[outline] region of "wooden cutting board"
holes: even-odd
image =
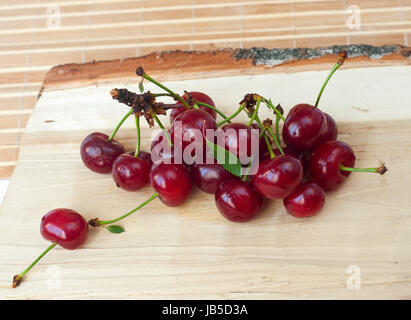
[[[320,103],[321,109],[333,115],[340,128],[340,139],[350,144],[356,153],[359,167],[375,166],[383,161],[389,169],[387,175],[353,174],[340,189],[327,195],[325,207],[318,216],[308,219],[296,219],[285,212],[281,201],[266,202],[262,213],[253,221],[243,224],[230,223],[221,217],[215,206],[213,197],[195,189],[188,202],[179,208],[167,208],[158,199],[121,223],[128,231],[120,235],[111,234],[104,230],[90,230],[89,239],[80,250],[67,251],[57,247],[34,268],[19,288],[10,289],[12,276],[27,266],[48,244],[39,233],[40,218],[55,207],[67,207],[79,211],[87,218],[109,218],[127,212],[152,194],[150,187],[135,193],[126,192],[115,187],[110,175],[95,174],[84,167],[79,156],[79,143],[89,132],[100,131],[108,133],[128,109],[110,98],[109,90],[114,87],[125,87],[138,92],[138,80],[134,75],[135,66],[143,65],[148,72],[180,93],[185,89],[206,91],[226,114],[234,110],[244,94],[254,92],[271,97],[274,103],[280,102],[286,111],[299,102],[313,103],[320,86],[336,58],[325,50],[320,58],[299,55],[299,59],[283,62],[254,52],[220,51],[209,53],[186,53],[182,52],[155,54],[136,59],[108,61],[82,65],[66,65],[53,68],[46,77],[40,97],[26,129],[19,159],[0,213],[0,298],[67,298],[105,298],[182,299],[213,298],[217,299],[326,298],[411,298],[411,178],[411,104],[411,70],[408,48],[394,48],[392,52],[370,58],[360,54],[346,63],[330,82]],[[130,151],[135,146],[135,130],[131,119],[119,132],[118,137]],[[144,125],[142,146],[147,150],[153,130]],[[155,89],[146,83],[146,89]]]

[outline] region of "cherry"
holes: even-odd
[[[298,104],[292,108],[287,116],[283,126],[282,134],[284,142],[291,148],[300,151],[308,151],[315,147],[319,140],[324,134],[327,129],[327,121],[323,112],[314,106],[307,104]]]
[[[255,217],[261,209],[263,203],[263,199],[260,194],[256,192],[251,184],[235,178],[231,178],[222,181],[218,186],[215,195],[215,201],[218,209],[223,216],[227,219],[234,222],[245,222]]]
[[[257,173],[252,176],[252,182],[256,190],[265,197],[271,199],[281,199],[289,195],[296,186],[302,181],[303,175],[303,168],[301,162],[293,156],[287,155],[281,155],[272,159],[266,160],[260,163]]]
[[[215,103],[214,102],[209,96],[204,93],[200,92],[193,91],[188,93],[193,98],[195,103],[196,101],[205,103],[213,107],[215,107]],[[176,117],[180,115],[182,113],[188,109],[181,103],[179,101],[177,104],[179,107],[172,108],[172,110],[170,114],[170,123],[172,123]],[[217,115],[216,111],[205,106],[199,105],[199,108],[204,111],[205,111],[211,115],[214,119],[215,120]],[[183,97],[184,101],[188,102],[186,101],[190,98],[189,97],[186,93]]]
[[[87,222],[80,214],[73,210],[61,208],[62,209],[55,209],[46,214],[42,219],[40,229],[42,235],[45,239],[56,243],[65,249],[74,250],[81,246],[86,240],[88,232],[88,226]]]
[[[24,277],[50,250],[54,248],[57,244],[66,249],[71,250],[77,249],[86,241],[88,233],[88,222],[78,213],[72,209],[58,208],[60,209],[55,209],[49,212],[42,218],[40,226],[40,231],[44,239],[51,241],[52,243],[33,263],[22,272],[13,277],[13,288],[15,288],[22,282]]]
[[[204,132],[208,129],[216,130],[217,126],[215,121],[210,115],[210,114],[202,110],[196,109],[190,109],[179,115],[174,121],[170,131],[171,131],[170,135],[176,149],[180,145],[184,153],[185,148],[195,142],[194,145],[195,147],[196,143],[201,143],[203,152],[201,155],[204,162],[204,157],[206,153],[207,149],[204,137],[203,138],[202,132]],[[185,157],[183,153],[183,160],[186,161],[192,159],[184,159]],[[194,148],[191,153],[191,156],[194,156]],[[176,125],[177,122],[180,125]]]
[[[202,190],[207,193],[211,194],[215,194],[217,187],[220,182],[234,176],[224,169],[220,164],[216,163],[209,164],[203,163],[205,164],[194,164],[191,168],[191,174],[193,178],[194,183]]]
[[[304,172],[306,172],[308,168],[308,159],[307,155],[303,152],[297,151],[292,149],[288,147],[282,147],[284,154],[295,157],[297,159],[301,162]],[[268,151],[268,150],[260,156],[260,162],[270,159],[270,155]],[[280,156],[282,155],[279,149],[273,149],[274,155],[276,156]]]
[[[159,159],[170,159],[174,158],[174,147],[170,147],[166,142],[165,137],[163,132],[161,130],[153,140],[151,144],[151,158],[155,161]],[[169,133],[170,135],[170,131],[166,131]],[[159,145],[162,144],[161,146]]]
[[[181,164],[167,164],[160,161],[154,164],[150,173],[150,179],[151,185],[156,192],[157,192],[160,199],[165,205],[172,207],[181,205],[188,197],[192,188],[192,181],[186,168]]]
[[[327,141],[319,145],[312,153],[309,162],[309,167],[313,180],[326,190],[331,190],[336,188],[350,175],[350,171],[344,171],[340,170],[340,166],[342,165],[346,167],[353,167],[355,163],[356,158],[353,151],[350,146],[343,142],[339,141]]]
[[[337,125],[335,121],[329,114],[325,113],[324,112],[324,116],[326,117],[326,129],[323,133],[323,134],[319,136],[317,140],[317,141],[313,144],[318,145],[323,142],[328,141],[333,141],[337,139],[338,135],[338,129]]]
[[[325,192],[317,183],[313,182],[304,182],[298,186],[292,191],[290,195],[283,199],[284,206],[291,215],[301,218],[313,216],[315,215],[323,208],[325,200]]]
[[[150,166],[150,168],[152,167],[153,163],[152,159],[151,154],[150,152],[143,151],[139,151],[138,158],[144,159]],[[134,153],[129,153],[132,155],[134,155]]]
[[[120,154],[124,153],[124,149],[123,145],[119,142],[115,140],[109,141],[109,136],[103,133],[95,132],[90,134],[82,141],[80,149],[82,161],[90,170],[99,173],[110,173],[112,169],[113,162]]]
[[[112,170],[112,175],[115,182],[117,186],[128,191],[136,191],[142,188],[149,183],[149,177],[151,166],[149,162],[142,157],[150,157],[151,162],[151,158],[150,154],[146,155],[139,151],[139,157],[135,157],[129,153],[125,153],[119,156],[114,162]]]

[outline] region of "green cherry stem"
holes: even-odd
[[[278,148],[281,154],[284,155],[284,152],[281,146],[280,141],[280,136],[279,127],[280,117],[276,114],[275,132],[275,137],[276,137],[275,141]]]
[[[356,168],[346,167],[342,165],[340,165],[339,168],[341,171],[354,172],[364,172],[377,173],[381,175],[385,174],[388,170],[384,165],[379,166],[381,167],[375,168]]]
[[[90,225],[95,226],[103,226],[115,223],[125,218],[142,208],[153,200],[159,196],[159,194],[157,193],[155,193],[138,206],[132,210],[123,215],[111,220],[103,221],[96,219],[90,220],[94,222],[92,223],[89,222]]]
[[[329,73],[322,86],[318,95],[314,106],[317,107],[318,105],[323,92],[330,79],[335,72],[335,71],[339,69],[339,67],[343,65],[344,61],[347,57],[347,54],[345,50],[344,50],[340,52],[338,56],[338,61],[333,67]]]
[[[135,118],[136,127],[137,137],[136,148],[134,156],[136,159],[139,155],[140,151],[140,142],[141,138],[140,127],[140,117],[136,115]]]
[[[261,98],[259,96],[257,99],[256,107],[248,123],[248,126],[252,126],[251,125],[255,119],[258,115],[259,107],[261,102]]]
[[[262,100],[266,105],[268,108],[273,110],[276,114],[276,116],[281,117],[279,118],[283,121],[285,121],[285,118],[276,107],[272,104],[271,100],[266,100],[268,99],[263,98],[263,100]]]
[[[175,99],[180,101],[186,108],[191,108],[191,106],[179,95],[159,82],[154,79],[146,73],[144,71],[142,67],[138,67],[136,71],[136,74],[151,82],[167,92]]]
[[[14,276],[13,281],[12,287],[15,288],[22,282],[24,277],[40,260],[52,249],[58,244],[56,243],[52,243],[46,250],[42,252],[38,258],[33,261],[33,263],[28,266],[24,271]]]
[[[131,107],[130,109],[120,121],[114,129],[109,138],[108,139],[109,142],[111,142],[114,138],[115,135],[121,126],[128,117],[133,113],[133,109]]]
[[[241,104],[238,109],[232,114],[223,120],[217,123],[217,126],[219,126],[227,122],[229,122],[235,117],[243,110],[243,106]]]
[[[261,131],[265,130],[264,131],[264,139],[266,143],[270,156],[270,157],[272,160],[275,156],[274,152],[273,152],[271,144],[267,136],[266,129],[261,122],[261,121],[257,115],[255,119]]]
[[[216,108],[208,104],[198,101],[196,101],[196,105],[197,103],[198,105],[203,106],[215,111],[217,113],[224,119],[227,119],[227,116],[219,110]]]
[[[171,138],[168,132],[163,125],[155,113],[152,114],[154,119],[161,129],[170,147],[174,146],[173,145]]]

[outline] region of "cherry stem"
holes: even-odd
[[[161,129],[170,147],[174,146],[173,145],[171,138],[168,132],[163,125],[155,113],[152,114],[154,119]]]
[[[261,101],[261,97],[258,97],[257,100],[256,107],[248,123],[248,126],[252,126],[251,125],[255,119],[258,115],[258,112]]]
[[[142,208],[153,200],[159,196],[159,194],[157,193],[155,193],[138,206],[132,210],[121,216],[112,220],[104,221],[97,220],[97,225],[100,226],[112,224],[117,222],[125,218]]]
[[[31,264],[22,272],[14,276],[13,281],[13,288],[15,288],[22,282],[24,277],[40,260],[52,249],[58,244],[56,243],[52,243],[46,250],[42,252],[38,258],[34,260],[32,264]]]
[[[216,112],[224,119],[227,119],[227,116],[219,110],[216,108],[210,105],[203,102],[197,101],[196,102],[197,104],[201,106],[203,106],[215,111]]]
[[[121,126],[128,117],[133,113],[133,109],[131,107],[130,109],[126,114],[120,121],[117,125],[108,139],[109,142],[111,142],[114,138],[115,135]]]
[[[136,159],[139,155],[140,151],[140,142],[141,138],[140,129],[140,120],[139,116],[136,115],[135,117],[136,127],[137,137],[136,148],[134,156]]]
[[[325,88],[330,79],[335,72],[341,65],[338,63],[336,63],[331,70],[323,84],[317,97],[317,99],[315,103],[315,107],[317,107],[319,103],[320,99]]]
[[[266,131],[268,131],[264,129],[266,129],[261,122],[261,121],[257,115],[255,119],[255,120],[259,126],[261,131],[264,131],[264,137],[270,156],[270,157],[272,160],[275,156],[274,152],[273,152],[271,144],[267,136]]]
[[[186,108],[191,108],[191,106],[179,95],[174,92],[173,91],[162,84],[154,79],[150,76],[144,72],[143,71],[142,77],[147,80],[151,82],[167,92],[175,99],[180,101]]]
[[[358,168],[346,167],[340,164],[339,169],[343,171],[354,172],[364,172],[377,173],[381,175],[385,174],[388,170],[384,165],[379,166],[381,167],[375,168]]]
[[[241,104],[240,106],[234,113],[223,120],[217,123],[217,126],[219,126],[227,122],[230,122],[230,120],[237,116],[243,109],[243,107]]]
[[[280,138],[279,127],[280,118],[276,113],[276,120],[275,127],[276,133],[275,131],[276,140],[276,144],[281,154],[284,155],[284,152],[281,146],[280,142]]]
[[[171,97],[173,96],[169,93],[151,93],[152,96],[157,97],[167,96]]]
[[[249,163],[247,167],[241,180],[245,182],[246,182],[250,168],[252,164],[253,158],[252,158]]]
[[[279,118],[283,121],[285,121],[285,118],[277,108],[272,104],[271,100],[267,100],[266,98],[263,98],[263,102],[271,109],[273,109],[276,114],[276,116],[281,117]]]

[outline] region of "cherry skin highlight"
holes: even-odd
[[[220,164],[216,163],[209,164],[203,163],[205,164],[194,164],[191,168],[191,174],[193,178],[194,183],[203,191],[210,194],[215,194],[217,187],[220,182],[234,176],[224,169]]]
[[[235,178],[231,178],[222,181],[218,186],[215,195],[215,201],[218,209],[223,216],[228,220],[235,222],[245,222],[250,220],[258,214],[263,204],[263,199],[260,194],[256,192],[251,184]]]
[[[207,112],[197,109],[190,109],[179,115],[174,121],[170,131],[171,133],[171,138],[174,144],[174,149],[178,149],[181,147],[183,153],[182,156],[183,161],[192,160],[195,156],[195,151],[193,148],[190,153],[185,155],[184,152],[188,146],[192,147],[197,145],[199,152],[201,147],[202,153],[196,155],[202,158],[204,163],[207,147],[203,136],[203,132],[207,133],[208,129],[216,130],[217,126],[215,121]],[[188,159],[185,157],[191,157],[192,159]]]
[[[301,162],[293,156],[287,155],[281,155],[283,156],[278,156],[272,159],[266,160],[260,163],[257,173],[252,176],[252,183],[257,191],[266,198],[271,199],[281,199],[289,195],[296,186],[302,181],[303,175],[303,168]]]
[[[189,92],[189,93],[194,100],[197,101],[205,103],[213,107],[215,107],[215,103],[214,102],[209,96],[204,93],[200,92],[192,91],[193,92]],[[180,102],[176,102],[180,107],[173,108],[171,109],[170,118],[170,123],[172,123],[175,119],[178,116],[182,113],[188,109]],[[213,110],[207,107],[199,105],[199,108],[204,111],[210,114],[214,119],[215,120],[217,115],[216,111]],[[183,99],[187,102],[187,95],[183,95]]]
[[[178,206],[185,202],[189,196],[192,188],[192,180],[186,168],[181,164],[168,164],[161,162],[157,162],[152,167],[150,174],[150,182],[152,187],[159,195],[160,200],[167,206],[173,207]]]
[[[297,188],[292,191],[290,195],[283,199],[284,206],[290,214],[296,217],[301,218],[309,217],[315,215],[323,208],[325,200],[325,192],[317,183],[313,182],[307,182],[300,184]]]
[[[327,121],[323,112],[311,105],[307,104],[298,104],[291,109],[285,120],[282,132],[283,139],[287,146],[295,150],[302,151],[308,151],[315,147],[319,140],[320,136],[322,136],[327,128]]]
[[[115,182],[117,186],[125,190],[130,191],[135,191],[139,190],[145,186],[149,183],[149,176],[151,168],[151,164],[144,159],[139,157],[135,157],[129,153],[124,153],[118,157],[114,162],[112,170],[112,175]]]
[[[336,189],[338,187],[344,182],[351,172],[340,170],[340,165],[348,167],[354,167],[356,158],[353,151],[349,145],[340,141],[327,141],[316,147],[311,155],[309,162],[309,168],[313,181],[317,182],[323,189],[328,190]]]
[[[116,140],[108,141],[109,136],[103,133],[95,132],[90,134],[82,141],[80,149],[81,157],[84,164],[92,171],[99,173],[110,173],[112,169],[113,162],[120,154],[124,153],[124,148],[122,144]]]
[[[78,248],[86,241],[88,233],[88,223],[80,214],[73,210],[69,209],[59,208],[51,211],[42,217],[40,228],[41,233],[44,239],[54,242],[66,249],[73,250]]]

